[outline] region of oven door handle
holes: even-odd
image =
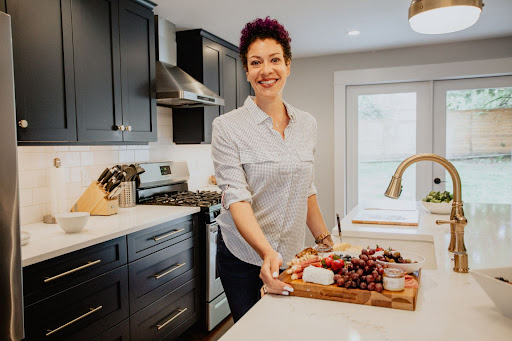
[[[214,222],[210,224],[207,224],[208,229],[211,234],[215,234],[215,236],[218,232],[218,223],[216,222]]]

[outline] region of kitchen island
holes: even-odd
[[[386,242],[385,247],[398,244],[414,248],[416,244],[432,243],[436,261],[429,269],[422,269],[420,288],[415,312],[346,303],[289,296],[266,295],[222,337],[220,341],[281,340],[477,340],[509,339],[512,334],[512,320],[501,314],[470,274],[453,273],[451,255],[447,250],[450,239],[449,225],[435,225],[435,219],[448,219],[448,216],[431,214],[423,210],[418,202],[420,217],[419,227],[412,227],[384,225],[352,224],[352,217],[362,208],[356,207],[341,222],[343,237],[349,240],[375,239],[375,244]],[[470,270],[479,268],[512,266],[512,206],[495,204],[464,204],[468,224],[465,230],[465,241],[468,252]],[[337,235],[337,228],[333,228],[333,235]]]

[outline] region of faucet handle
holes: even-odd
[[[453,220],[447,220],[449,221],[443,220],[436,220],[436,224],[438,225],[445,224],[455,224],[459,221]]]

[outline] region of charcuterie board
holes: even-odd
[[[305,283],[302,279],[292,280],[291,275],[283,271],[279,277],[280,280],[291,285],[294,290],[290,295],[302,297],[320,299],[350,303],[383,307],[414,311],[416,307],[418,288],[406,288],[400,292],[394,292],[385,290],[380,293],[373,291],[358,289],[350,289],[339,287],[335,284],[326,286],[312,283]],[[420,278],[421,270],[412,274],[420,284]]]

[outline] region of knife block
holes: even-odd
[[[98,181],[93,181],[90,185],[85,191],[75,204],[71,210],[73,212],[88,212],[92,215],[106,216],[116,214],[118,213],[119,205],[118,198],[111,199],[107,199],[108,193],[103,190]]]

